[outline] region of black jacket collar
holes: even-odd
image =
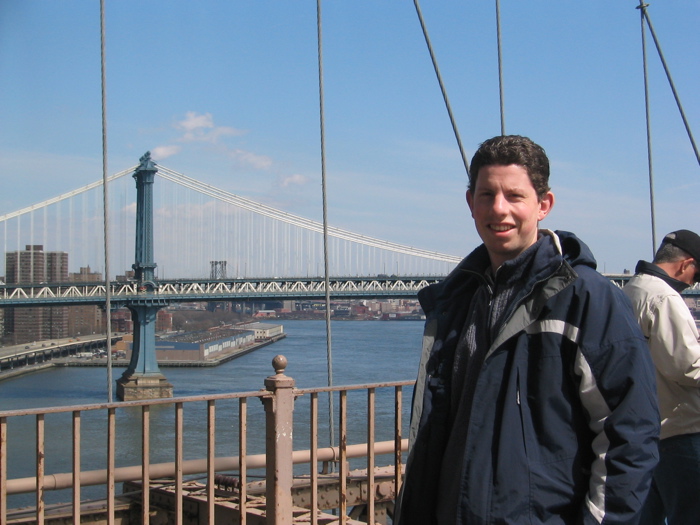
[[[679,293],[689,287],[689,285],[683,282],[669,276],[667,272],[666,272],[655,264],[640,260],[635,269],[635,273],[652,275],[661,279]]]

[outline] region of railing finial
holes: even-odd
[[[272,363],[273,368],[277,375],[283,375],[288,363],[288,361],[286,357],[282,355],[278,355],[273,358]]]

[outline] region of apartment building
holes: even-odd
[[[4,330],[5,341],[11,344],[18,344],[34,341],[67,337],[69,333],[68,328],[68,307],[61,306],[57,307],[21,307],[5,309]],[[59,251],[44,251],[43,245],[26,245],[26,249],[12,252],[6,252],[6,267],[5,283],[10,284],[38,284],[50,282],[68,282],[68,253]]]

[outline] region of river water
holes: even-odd
[[[177,397],[233,392],[257,391],[263,387],[264,378],[274,374],[271,363],[274,356],[282,354],[289,360],[285,375],[295,378],[297,388],[323,387],[328,381],[326,332],[325,321],[283,321],[286,338],[217,367],[209,368],[162,368]],[[420,351],[423,323],[414,321],[333,321],[332,328],[333,385],[345,385],[415,379]],[[52,368],[51,369],[0,382],[0,410],[102,403],[107,400],[107,371],[103,368]],[[35,467],[35,417],[12,418],[8,423],[8,479],[33,476]],[[71,472],[71,414],[46,416],[46,473]],[[104,411],[83,413],[81,428],[81,464],[83,471],[106,468],[106,415]],[[140,461],[140,409],[122,409],[117,411],[117,466],[137,465]],[[173,431],[174,411],[171,406],[151,408],[151,463],[173,461]],[[206,453],[206,403],[185,405],[184,459],[203,458]],[[217,402],[216,456],[237,455],[237,401]],[[348,393],[348,411],[349,443],[365,443],[366,393]],[[248,410],[248,454],[264,453],[264,413],[261,403],[251,399]],[[393,388],[377,390],[377,441],[392,439],[391,426],[393,419]],[[308,448],[308,402],[300,398],[295,405],[295,449]],[[332,439],[328,431],[328,397],[323,393],[319,398],[319,446],[327,446],[331,439],[337,444],[337,428]],[[32,495],[11,496],[8,502],[11,508],[34,503]],[[403,429],[407,426],[412,390],[404,388]],[[64,490],[47,494],[47,502],[69,501],[71,495]],[[84,495],[98,498],[103,496],[103,489],[87,488]],[[338,424],[338,396],[334,400],[334,425]],[[112,377],[118,378],[124,369],[114,368]]]

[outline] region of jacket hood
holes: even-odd
[[[558,237],[560,245],[560,250],[565,260],[573,267],[582,265],[587,266],[595,270],[597,267],[597,263],[593,254],[589,247],[573,233],[567,231],[557,230],[553,232],[549,230],[540,230],[541,233],[551,234],[555,236],[555,243]]]

